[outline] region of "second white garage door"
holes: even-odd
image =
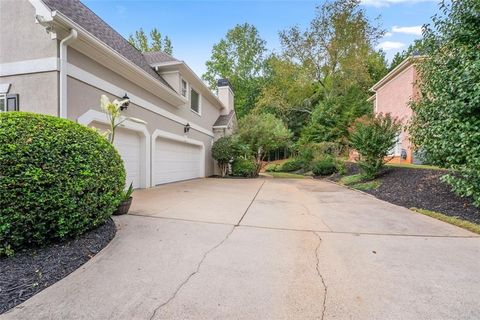
[[[157,138],[155,142],[155,152],[152,167],[153,165],[153,179],[154,185],[202,177],[203,167],[202,156],[203,158],[202,148],[196,145],[171,140],[162,138]]]

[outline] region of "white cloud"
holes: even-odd
[[[422,26],[418,26],[404,27],[393,26],[392,28],[392,32],[395,33],[400,33],[412,35],[421,36],[422,34]]]
[[[401,42],[389,41],[384,41],[377,45],[377,49],[381,49],[385,51],[393,50],[395,49],[399,49],[405,46],[405,44]]]
[[[384,37],[390,37],[394,34],[391,32],[386,32],[384,35]]]
[[[366,6],[383,7],[387,7],[391,5],[399,4],[404,3],[409,3],[411,4],[423,2],[439,2],[439,0],[361,0],[361,3]]]

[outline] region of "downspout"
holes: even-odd
[[[59,93],[60,97],[59,101],[60,103],[59,116],[62,118],[67,118],[67,63],[68,65],[67,58],[67,49],[68,45],[77,39],[78,34],[75,29],[71,29],[69,35],[65,38],[60,41],[60,78]]]

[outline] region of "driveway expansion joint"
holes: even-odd
[[[316,271],[320,279],[324,289],[324,295],[322,305],[322,311],[321,320],[323,320],[325,315],[326,307],[326,303],[328,291],[328,287],[327,286],[324,278],[320,271],[319,264],[320,264],[319,251],[322,241],[322,240],[319,234],[315,232],[312,233],[318,238],[318,244],[315,250],[316,264]]]
[[[239,226],[242,221],[249,210],[253,203],[256,199],[259,193],[264,185],[266,181],[263,181],[262,183],[256,192],[254,196],[243,214],[235,226]]]

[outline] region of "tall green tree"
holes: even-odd
[[[283,120],[297,138],[300,134],[302,129],[308,120],[316,102],[309,99],[314,96],[315,88],[314,83],[307,72],[301,65],[290,60],[274,54],[273,54],[266,60],[264,72],[264,84],[262,87],[259,98],[256,104],[256,111],[270,113]]]
[[[269,152],[288,145],[291,137],[291,132],[287,129],[282,121],[271,114],[250,114],[247,115],[239,121],[239,127],[237,133],[240,142],[247,146],[251,156],[255,158],[256,168],[256,174],[260,171],[262,164]]]
[[[364,10],[360,6],[358,0],[336,0],[331,2],[327,2],[317,8],[316,15],[310,23],[309,27],[303,30],[296,26],[280,33],[284,56],[308,70],[315,88],[313,95],[305,101],[318,101],[309,112],[311,114],[308,125],[303,130],[301,141],[306,143],[312,141],[338,141],[346,144],[347,127],[358,117],[372,111],[371,105],[366,101],[370,94],[369,90],[372,85],[386,74],[387,66],[384,53],[375,51],[375,46],[384,32],[379,25],[373,23],[368,19]]]
[[[433,24],[424,26],[423,38],[426,55],[419,66],[421,82],[419,84],[421,100],[412,104],[414,115],[410,130],[414,144],[424,152],[431,163],[454,170],[454,174],[447,175],[444,179],[453,186],[454,190],[464,196],[472,196],[476,206],[480,206],[480,2],[476,0],[459,0],[457,1],[441,1],[440,6],[441,13],[433,17]]]
[[[262,81],[262,73],[264,64],[266,48],[266,42],[261,38],[257,29],[252,25],[246,23],[237,26],[227,32],[226,36],[213,46],[211,57],[206,63],[207,71],[202,77],[209,85],[212,90],[216,89],[218,78],[227,78],[235,89],[235,106],[238,117],[241,117],[249,112],[254,106],[259,94]]]
[[[173,52],[173,47],[170,39],[167,35],[163,38],[160,32],[155,28],[153,28],[148,36],[142,28],[134,32],[136,33],[130,35],[128,40],[130,44],[134,46],[138,50],[142,52],[162,51],[166,53],[171,55]]]
[[[307,67],[323,93],[327,98],[332,96],[354,84],[367,88],[372,81],[368,68],[367,60],[374,50],[375,45],[384,33],[380,26],[372,24],[366,16],[365,10],[361,8],[359,0],[333,0],[325,3],[317,8],[316,13],[308,28],[301,30],[297,25],[280,33],[280,38],[285,56]]]

